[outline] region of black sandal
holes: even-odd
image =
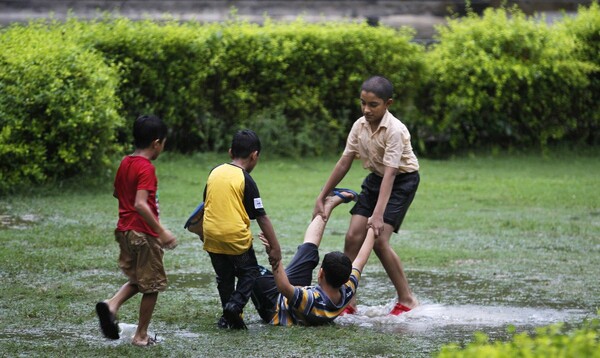
[[[100,324],[100,328],[102,332],[105,337],[111,339],[116,340],[120,338],[118,324],[114,315],[110,312],[108,304],[104,302],[98,302],[96,305],[96,312],[98,316]]]

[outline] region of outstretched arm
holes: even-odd
[[[278,240],[277,240],[275,231],[271,222],[268,216],[264,215],[256,218],[258,224],[262,231],[261,233],[271,249],[271,254],[275,260],[280,261],[281,259],[281,249]],[[272,256],[269,256],[270,261]],[[260,240],[263,240],[262,236]]]
[[[319,194],[316,201],[313,213],[313,218],[318,215],[322,216],[325,221],[327,220],[328,216],[324,209],[324,201],[325,199],[342,179],[343,179],[350,169],[352,165],[354,157],[347,155],[342,155],[336,164],[326,183]]]
[[[373,229],[369,228],[365,239],[362,245],[358,254],[353,262],[353,267],[357,268],[362,272],[367,262],[374,245],[375,235]]]
[[[265,247],[265,251],[269,257],[269,261],[272,267],[272,270],[277,288],[279,292],[285,296],[289,300],[293,299],[294,294],[294,286],[290,283],[283,266],[281,263],[281,251],[279,247],[275,248],[271,247],[263,232],[259,233],[259,237]]]

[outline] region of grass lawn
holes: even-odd
[[[118,248],[112,236],[117,217],[117,202],[112,196],[112,174],[84,182],[73,182],[0,198],[0,293],[0,356],[171,356],[176,357],[221,356],[432,356],[447,342],[469,342],[474,331],[503,332],[510,322],[499,322],[497,326],[441,327],[408,318],[345,322],[331,327],[272,327],[262,324],[251,303],[244,314],[250,330],[242,332],[221,331],[215,325],[220,312],[212,267],[199,239],[182,228],[187,216],[199,202],[209,169],[229,159],[225,155],[203,154],[180,156],[166,153],[155,162],[159,178],[161,219],[179,238],[179,248],[165,253],[165,263],[170,282],[169,289],[160,296],[150,328],[163,342],[147,351],[122,342],[108,342],[101,337],[94,311],[95,302],[111,297],[125,281],[116,264]],[[403,261],[411,287],[425,307],[483,307],[560,312],[574,311],[593,316],[600,304],[600,150],[590,150],[586,153],[514,154],[468,156],[441,161],[421,159],[421,187],[399,233],[391,241]],[[283,248],[284,264],[290,260],[310,219],[315,198],[334,165],[336,157],[298,160],[270,158],[265,154],[252,174]],[[374,254],[365,270],[358,296],[360,307],[387,307],[393,302],[395,291]],[[349,205],[336,209],[329,223],[321,251],[342,250],[349,217]],[[366,173],[357,161],[341,185],[358,191]],[[119,315],[121,323],[137,324],[138,297],[123,305]],[[268,263],[258,239],[255,245],[260,263]],[[253,223],[253,233],[258,234],[258,226]]]

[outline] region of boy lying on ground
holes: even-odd
[[[375,237],[372,229],[369,230],[366,238],[354,262],[340,252],[331,252],[326,254],[318,274],[318,285],[311,286],[313,269],[319,264],[318,248],[322,238],[326,224],[321,215],[316,215],[305,232],[304,243],[298,249],[293,259],[285,270],[282,266],[280,249],[272,249],[261,232],[260,238],[269,257],[269,261],[272,267],[272,273],[263,267],[261,276],[256,279],[251,298],[262,319],[266,322],[275,325],[290,326],[296,324],[310,326],[330,323],[343,312],[356,292],[361,273],[373,248]],[[336,189],[324,200],[324,211],[329,215],[334,208],[340,204],[356,200],[358,194],[348,189]]]

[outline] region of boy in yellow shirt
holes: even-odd
[[[279,246],[273,226],[265,210],[256,184],[250,174],[257,164],[261,148],[261,143],[256,133],[250,130],[241,130],[234,135],[229,153],[232,161],[215,167],[209,174],[204,193],[203,237],[204,249],[209,253],[216,276],[217,286],[223,310],[223,314],[218,323],[219,328],[246,329],[242,314],[244,307],[249,300],[254,282],[259,275],[259,267],[252,244],[252,234],[250,230],[250,220],[256,220],[270,246],[276,248],[276,252],[280,252]]]

